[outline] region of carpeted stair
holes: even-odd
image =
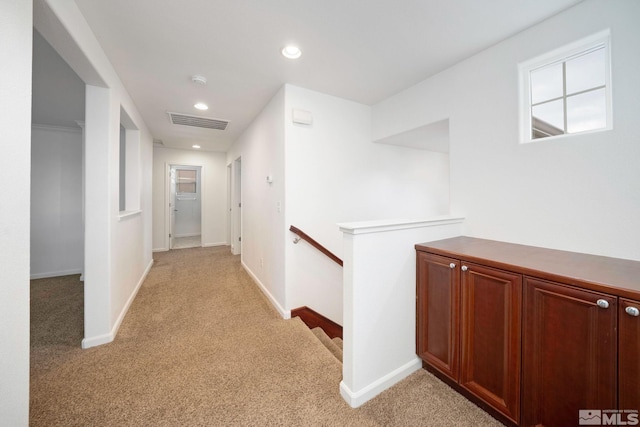
[[[330,352],[342,363],[343,356],[342,343],[342,339],[338,338],[331,339],[320,327],[317,327],[310,330]]]

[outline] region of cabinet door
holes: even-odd
[[[460,384],[518,424],[520,413],[521,333],[522,279],[521,275],[474,264],[462,262],[462,307],[461,336],[462,340]]]
[[[640,302],[620,298],[619,303],[619,356],[618,354],[619,409],[640,410]]]
[[[423,252],[417,252],[417,261],[417,353],[420,358],[434,368],[457,381],[458,377],[459,361],[459,261]]]
[[[525,296],[523,362],[523,426],[560,426],[579,425],[579,410],[596,410],[617,409],[616,364],[617,338],[616,334],[617,314],[617,299],[611,296],[532,278],[525,277]]]

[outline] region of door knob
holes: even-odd
[[[632,316],[637,317],[640,315],[640,311],[639,309],[635,307],[629,306],[630,307],[626,307],[625,312],[628,314]]]
[[[463,265],[461,268],[462,271],[465,272],[469,269],[468,268],[466,265]]]
[[[456,264],[454,263],[450,263],[449,267],[452,269],[454,269],[456,266]]]
[[[605,309],[609,307],[609,302],[603,299],[598,299],[596,303],[600,308],[604,308]]]

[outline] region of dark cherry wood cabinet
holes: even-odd
[[[619,327],[618,343],[619,347],[618,360],[618,389],[619,409],[626,410],[640,410],[640,302],[624,298],[620,298],[618,311]]]
[[[616,367],[617,347],[616,324],[618,315],[616,297],[527,277],[525,281],[526,297],[526,307],[524,323],[523,382],[525,386],[523,396],[524,405],[523,426],[565,426],[576,425],[576,418],[580,410],[595,409],[617,409],[617,371]]]
[[[511,273],[428,253],[418,252],[417,263],[417,352],[424,362],[467,390],[514,422],[519,420],[520,385],[521,275]]]
[[[438,370],[457,382],[459,373],[459,331],[460,285],[459,279],[460,271],[456,260],[430,254],[419,252],[417,262],[418,285],[417,290],[417,311],[417,353],[425,361]]]
[[[461,262],[462,303],[461,308],[461,363],[459,383],[468,390],[515,422],[519,422],[520,402],[521,306],[522,294],[522,279],[521,275],[467,262]]]
[[[416,336],[417,352],[425,367],[507,425],[536,426],[560,426],[579,425],[579,410],[598,410],[607,412],[640,410],[640,262],[561,251],[465,237],[460,237],[417,245],[417,285]],[[617,420],[623,425],[628,413],[619,412]]]

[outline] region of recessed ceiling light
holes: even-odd
[[[202,147],[199,145],[192,145],[192,148],[198,149]]]
[[[300,49],[296,46],[292,45],[288,45],[282,49],[282,55],[290,59],[296,59],[300,57],[302,53]]]
[[[209,107],[205,104],[200,102],[194,105],[195,108],[199,110],[207,110],[208,108]]]

